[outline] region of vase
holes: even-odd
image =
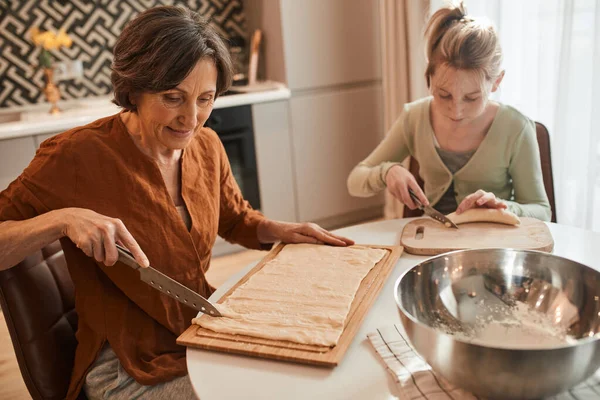
[[[61,112],[60,108],[57,105],[57,103],[60,99],[60,91],[58,87],[53,80],[54,70],[50,67],[44,68],[45,84],[43,91],[47,100],[51,105],[49,112],[51,114],[57,114]]]

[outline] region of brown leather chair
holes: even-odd
[[[543,179],[546,192],[548,197],[552,212],[551,222],[556,222],[556,215],[555,194],[554,189],[549,134],[547,128],[541,123],[535,121],[537,138],[540,154]],[[423,187],[423,181],[419,174],[419,163],[412,157],[410,157],[410,161],[409,170],[415,177],[420,186]],[[403,216],[404,218],[420,216],[424,213],[418,209],[412,210],[407,207],[404,207]]]
[[[74,289],[60,243],[57,241],[31,255],[14,267],[0,272],[0,303],[9,331],[21,373],[27,388],[33,399],[62,399],[66,396],[71,374],[77,342],[75,336],[78,320],[74,305]],[[79,398],[86,399],[82,392]]]

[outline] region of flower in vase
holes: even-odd
[[[72,40],[66,33],[64,29],[60,29],[57,35],[51,31],[42,32],[37,27],[33,27],[30,32],[33,43],[37,46],[41,46],[41,51],[39,57],[39,66],[45,68],[51,68],[53,58],[49,50],[56,50],[62,47],[70,47],[72,44]]]

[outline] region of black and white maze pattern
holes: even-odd
[[[0,0],[0,108],[24,105],[43,101],[43,72],[36,68],[40,49],[34,46],[30,39],[29,30],[36,25],[42,30],[55,30],[63,27],[73,40],[72,46],[51,52],[57,61],[81,60],[83,64],[83,75],[81,79],[59,82],[63,100],[109,94],[112,88],[110,81],[110,66],[112,59],[112,50],[116,39],[126,24],[140,12],[151,7],[168,4],[183,5],[200,13],[210,19],[212,23],[225,38],[241,37],[247,39],[246,23],[241,0],[190,0],[184,1],[166,0]]]

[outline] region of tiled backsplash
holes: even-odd
[[[125,24],[143,10],[157,5],[170,4],[180,4],[198,12],[210,19],[224,37],[229,38],[239,37],[246,38],[246,25],[241,0],[190,0],[184,1],[150,0],[0,0],[0,108],[24,105],[45,101],[41,89],[44,83],[42,71],[34,68],[38,63],[38,57],[40,49],[34,46],[30,39],[29,30],[36,25],[42,30],[55,30],[63,27],[73,40],[72,46],[51,52],[57,61],[81,60],[83,64],[83,78],[58,83],[63,99],[69,99],[110,94],[111,89],[110,76],[110,67],[114,43]]]

